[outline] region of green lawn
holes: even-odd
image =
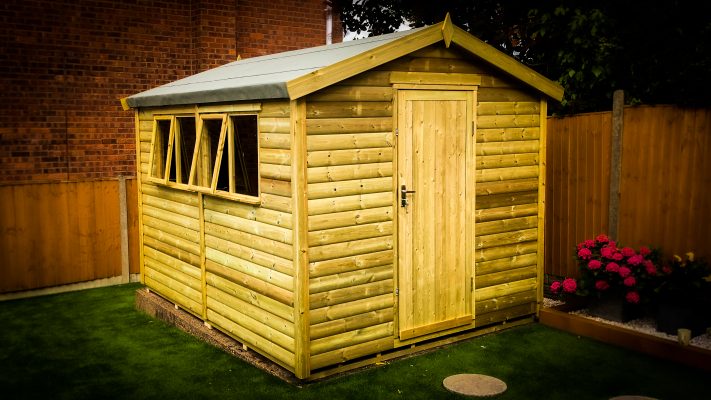
[[[58,295],[0,303],[0,399],[103,399],[114,398],[137,399],[155,398],[178,399],[216,398],[250,399],[254,398],[297,399],[443,399],[463,397],[448,393],[442,386],[442,380],[449,375],[460,373],[481,373],[495,376],[507,382],[509,390],[500,399],[606,399],[615,395],[636,394],[666,399],[708,399],[708,374],[703,372],[612,347],[535,324],[477,338],[424,355],[392,362],[387,365],[298,388],[285,383],[182,332],[135,310],[134,295],[140,285],[130,284]]]

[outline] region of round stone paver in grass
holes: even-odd
[[[490,397],[498,395],[506,391],[507,387],[506,383],[497,378],[485,375],[475,374],[460,374],[446,377],[443,382],[444,387],[451,392],[463,395],[475,397]]]

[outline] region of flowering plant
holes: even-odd
[[[599,297],[606,293],[613,293],[631,304],[638,304],[649,300],[653,289],[651,283],[658,274],[658,269],[654,261],[657,257],[657,252],[643,246],[637,250],[629,247],[619,247],[616,242],[601,234],[594,238],[586,240],[578,244],[576,248],[576,258],[581,276],[577,279],[567,278],[561,281],[554,281],[550,286],[551,293],[563,296],[573,294],[580,296],[594,295]]]
[[[673,298],[680,300],[693,297],[711,286],[711,268],[708,263],[702,259],[696,258],[693,252],[687,252],[684,259],[677,255],[674,255],[673,259],[663,265],[658,278],[658,285],[655,291],[661,296],[668,299]]]

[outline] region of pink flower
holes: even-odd
[[[639,252],[641,255],[646,257],[647,256],[650,254],[651,254],[651,250],[647,247],[646,246],[642,246],[641,248],[640,246]]]
[[[643,264],[645,268],[648,275],[653,276],[657,274],[657,270],[655,265],[654,265],[652,261],[648,260],[645,260]]]
[[[597,260],[590,260],[588,264],[588,269],[593,270],[597,270],[601,268],[601,262]]]
[[[590,248],[595,246],[595,242],[592,240],[585,240],[583,243],[585,247]]]
[[[601,252],[601,256],[608,259],[612,259],[614,254],[614,250],[612,248],[605,246],[607,247],[603,247],[600,251]]]
[[[619,266],[617,263],[611,262],[610,264],[609,262],[605,268],[605,271],[608,272],[615,273],[619,272],[620,267]]]
[[[640,298],[639,294],[635,291],[631,291],[627,293],[625,297],[626,301],[633,304],[638,304],[640,300]]]
[[[567,293],[573,293],[576,291],[577,287],[577,282],[572,278],[567,278],[562,282],[563,291]]]
[[[636,254],[633,248],[625,247],[621,250],[623,256],[626,257],[630,257]]]
[[[632,276],[628,276],[623,280],[623,284],[626,286],[631,287],[635,285],[636,283],[636,279]]]
[[[583,248],[578,251],[578,257],[579,257],[584,260],[590,259],[592,255],[591,251],[590,250],[586,248]]]
[[[611,240],[608,243],[608,247],[613,248],[611,249],[616,250],[617,248],[616,246],[616,242]]]
[[[610,286],[608,282],[604,280],[597,280],[595,283],[595,288],[600,291],[603,291],[607,290]]]
[[[666,265],[662,267],[662,272],[665,274],[670,274],[672,273],[672,269],[667,265]]]
[[[560,281],[555,281],[550,285],[550,289],[552,293],[556,294],[560,291],[561,287],[562,286]]]
[[[620,277],[624,278],[628,277],[631,273],[631,270],[627,267],[624,266],[620,267],[618,272],[620,276]]]
[[[595,240],[600,243],[605,243],[609,242],[609,240],[608,236],[604,235],[605,234],[601,234],[597,236]]]
[[[634,266],[638,265],[644,261],[644,259],[642,255],[634,255],[630,257],[629,258],[627,262],[627,263]]]
[[[615,252],[612,257],[613,260],[620,261],[624,258],[623,254],[619,252]]]

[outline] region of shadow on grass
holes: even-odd
[[[147,399],[151,398],[190,399],[206,398],[275,399],[457,399],[462,397],[447,392],[442,386],[442,380],[453,373],[481,373],[495,376],[507,382],[508,390],[499,399],[603,399],[622,394],[636,394],[662,398],[705,398],[708,375],[703,372],[626,351],[535,324],[477,338],[423,355],[395,361],[383,366],[296,388],[134,309],[134,295],[140,284],[130,284],[58,295],[0,303],[0,396],[4,399]]]

